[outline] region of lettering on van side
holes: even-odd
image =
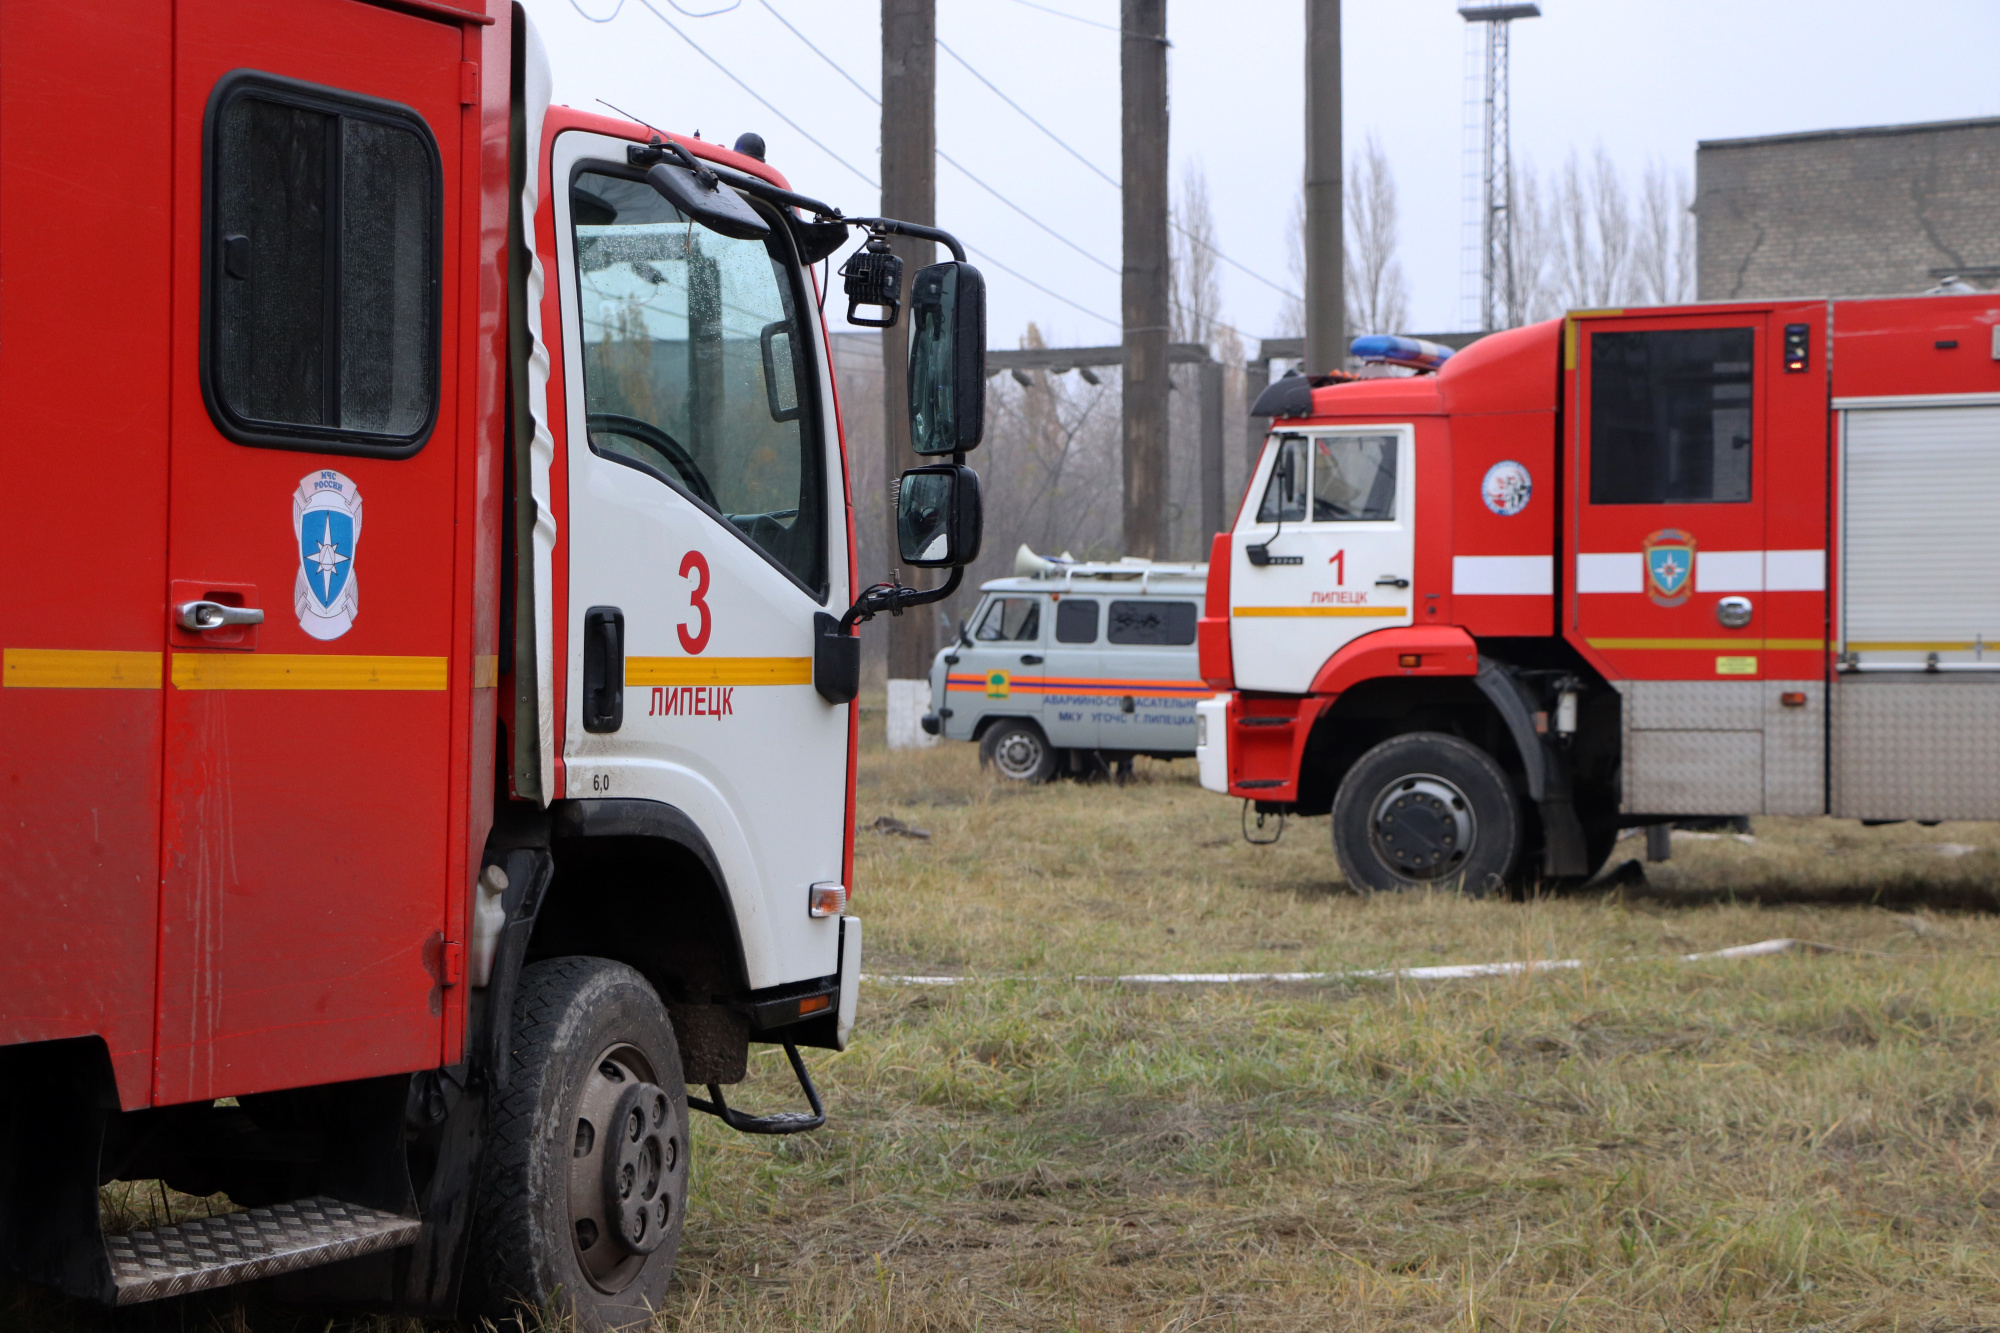
[[[733,686],[681,686],[677,687],[652,687],[648,716],[707,716],[719,719],[733,715]]]

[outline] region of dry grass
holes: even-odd
[[[866,985],[855,1047],[811,1060],[833,1114],[824,1132],[787,1141],[740,1138],[703,1119],[696,1125],[696,1199],[662,1330],[1360,1330],[1967,1329],[2000,1327],[2000,1085],[2000,919],[1913,905],[1991,901],[2000,831],[1980,825],[1867,829],[1828,821],[1758,820],[1755,841],[1683,838],[1646,884],[1518,903],[1353,895],[1337,880],[1323,819],[1295,823],[1276,848],[1243,845],[1236,804],[1195,788],[1190,765],[1146,764],[1133,784],[1003,789],[979,773],[970,746],[908,756],[863,752],[860,823],[888,814],[932,834],[927,840],[861,832],[856,909],[867,921],[869,971],[986,977],[958,988]],[[1576,972],[1427,984],[1128,987],[1073,982],[1072,975],[1164,970],[1316,970],[1557,956],[1603,960]],[[190,1308],[161,1327],[320,1328],[323,1322],[224,1297]],[[1685,965],[1675,955],[1784,935],[1823,941],[1849,952]],[[793,1105],[780,1057],[760,1054],[739,1101],[755,1109]]]

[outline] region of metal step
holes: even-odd
[[[116,1305],[122,1306],[238,1283],[329,1263],[413,1243],[423,1226],[418,1220],[321,1196],[104,1238],[111,1262]]]

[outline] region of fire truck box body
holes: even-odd
[[[2000,299],[1971,295],[1592,311],[1484,337],[1430,375],[1274,387],[1266,408],[1280,412],[1232,532],[1217,538],[1201,630],[1204,678],[1225,692],[1201,706],[1203,782],[1271,809],[1337,815],[1344,782],[1370,748],[1417,731],[1466,741],[1506,774],[1520,828],[1503,874],[1573,877],[1600,866],[1619,827],[1683,816],[1773,814],[1888,819],[2000,818],[2000,659],[1991,650],[2000,612]],[[1380,790],[1351,792],[1347,860],[1371,854],[1388,882],[1418,882],[1466,861],[1474,819],[1445,817],[1457,786],[1415,783],[1397,807],[1389,765]],[[1432,838],[1426,872],[1391,847]],[[1424,829],[1396,811],[1430,804]]]
[[[782,1043],[817,1110],[796,1046],[841,1047],[854,1019],[861,923],[843,913],[851,877],[856,712],[852,700],[853,529],[821,300],[811,269],[847,231],[751,194],[790,188],[760,157],[549,104],[547,68],[526,19],[508,0],[82,0],[0,8],[0,373],[11,420],[0,459],[0,908],[12,954],[0,977],[0,1262],[25,1275],[120,1304],[354,1257],[298,1290],[448,1312],[459,1298],[561,1300],[592,1328],[655,1302],[671,1271],[687,1177],[685,1082],[711,1085],[712,1110],[753,1133],[812,1128],[811,1116],[748,1117],[722,1104],[753,1041]],[[104,1239],[96,1221],[100,1181],[159,1177],[196,1196],[220,1191],[265,1211]],[[521,1126],[487,1134],[488,1113],[560,1119],[576,1106],[542,1180]],[[676,210],[659,171],[737,210],[721,231]],[[116,123],[79,136],[82,89],[113,89]],[[739,188],[700,184],[709,163]]]

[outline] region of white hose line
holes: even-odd
[[[1074,976],[1071,981],[1090,983],[1175,984],[1305,983],[1356,980],[1448,980],[1579,969],[1587,964],[1582,958],[1537,960],[1324,972],[1202,973],[1152,973],[1111,976]],[[1713,951],[1679,955],[1673,960],[1686,963],[1761,957],[1797,950],[1819,953],[1837,951],[1834,946],[1789,938],[1777,938]],[[863,974],[861,980],[889,985],[948,986],[974,983],[983,980],[1016,981],[1037,979],[1028,977],[987,977]],[[1653,961],[1628,957],[1617,962]]]

